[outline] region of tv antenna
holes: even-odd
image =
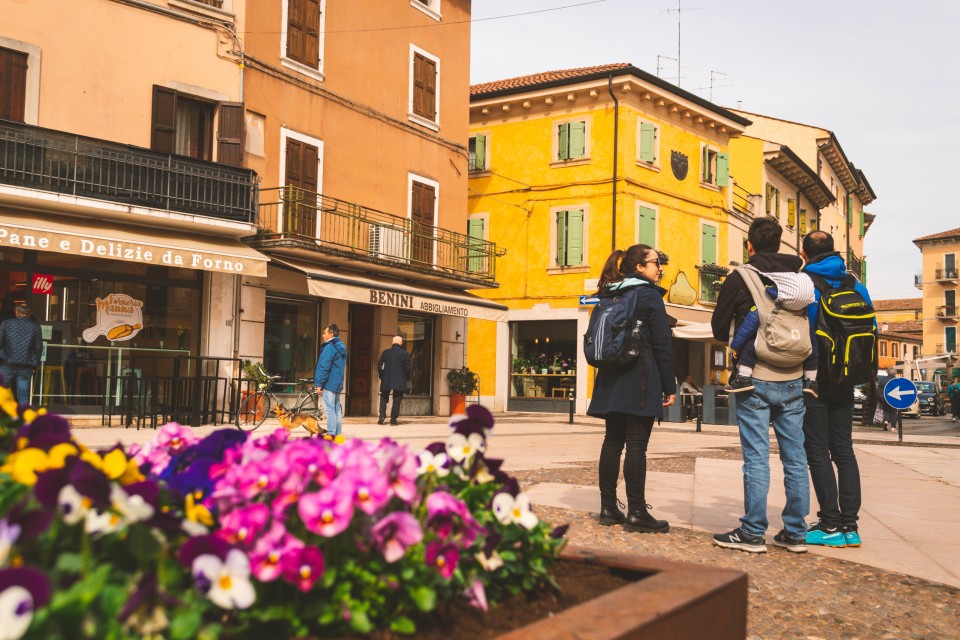
[[[705,89],[709,89],[709,101],[713,103],[713,92],[714,88],[721,88],[732,87],[734,84],[716,84],[715,81],[718,76],[728,76],[725,73],[717,71],[711,70],[710,75],[709,87],[699,87],[697,91],[701,91]]]
[[[682,12],[700,10],[700,7],[686,8],[682,8],[682,0],[677,0],[677,8],[663,10],[667,13],[677,13],[677,55],[676,59],[677,65],[677,85],[679,88],[682,74],[681,71],[681,30]]]
[[[657,57],[657,65],[656,76],[660,78],[661,70],[665,67],[661,64],[662,60],[668,60],[678,62],[676,58],[658,54]]]

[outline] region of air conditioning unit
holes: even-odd
[[[403,230],[394,227],[379,225],[370,225],[368,247],[371,255],[379,258],[406,262],[408,259],[407,254],[406,237]]]

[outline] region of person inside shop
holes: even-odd
[[[39,365],[43,346],[40,324],[33,319],[30,307],[25,304],[20,304],[15,307],[15,317],[0,322],[0,373],[4,384],[12,390],[18,403],[24,405],[29,403],[30,382],[35,368]]]
[[[393,400],[391,408],[390,425],[398,425],[398,420],[402,398],[407,389],[409,380],[412,373],[412,364],[408,352],[402,347],[403,341],[402,336],[394,336],[391,347],[383,351],[379,359],[377,370],[380,381],[380,395],[379,414],[377,423],[381,425],[385,422],[388,398],[391,392],[393,393]]]
[[[293,371],[295,328],[288,314],[284,319],[279,330],[276,360],[277,373],[282,376],[281,380],[288,381],[293,381]]]
[[[696,407],[702,396],[702,389],[694,383],[694,379],[692,374],[687,374],[679,389],[681,398],[684,408],[684,420],[696,417]]]
[[[588,415],[605,419],[605,435],[599,458],[599,485],[601,496],[600,524],[606,526],[621,524],[627,532],[654,533],[669,531],[669,522],[655,518],[649,512],[645,492],[647,447],[655,419],[662,419],[665,407],[674,403],[676,396],[676,383],[671,333],[663,299],[666,290],[654,284],[660,279],[661,260],[657,251],[648,245],[640,244],[612,252],[604,265],[598,285],[600,297],[635,296],[634,317],[648,328],[644,348],[648,354],[625,367],[598,368]],[[616,487],[620,473],[620,462],[625,447],[623,470],[627,500],[627,515],[619,510]]]
[[[347,359],[346,347],[339,338],[339,327],[335,324],[331,324],[323,328],[321,335],[322,343],[315,371],[314,382],[316,392],[320,395],[327,417],[327,433],[333,437],[342,433],[342,408],[340,396],[344,386],[345,370]]]

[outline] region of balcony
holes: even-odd
[[[485,287],[496,286],[496,258],[504,253],[493,243],[430,225],[424,225],[406,218],[294,187],[263,189],[260,207],[260,233],[245,240],[256,249],[273,250],[314,261],[342,263],[343,259],[360,261],[367,270],[397,275],[397,269],[421,274],[424,280],[464,283]]]
[[[752,194],[735,182],[734,181],[731,197],[731,202],[733,213],[742,220],[747,222],[759,211],[762,201],[762,197],[758,194]]]
[[[857,256],[851,251],[846,251],[846,260],[847,272],[853,275],[863,283],[865,280],[865,260]]]
[[[915,274],[914,277],[914,284],[915,288],[922,290],[923,288],[923,281],[922,274]]]
[[[729,269],[715,264],[706,264],[696,266],[700,271],[700,281],[699,302],[702,304],[716,304],[719,290],[721,288],[723,280],[729,272]]]
[[[936,318],[943,320],[954,320],[958,318],[958,308],[954,305],[944,305],[936,307]]]
[[[949,267],[947,268],[939,268],[935,269],[935,280],[939,283],[947,283],[958,284],[958,270],[954,267]]]
[[[89,198],[166,211],[173,211],[246,223],[254,223],[257,213],[257,176],[253,170],[154,152],[148,149],[7,121],[0,119],[0,184]]]

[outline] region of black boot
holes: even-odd
[[[646,533],[665,533],[669,531],[669,523],[664,520],[658,520],[648,513],[649,505],[644,505],[638,509],[631,507],[624,523],[624,529],[629,532]]]
[[[599,524],[606,526],[610,526],[624,523],[626,516],[618,507],[618,501],[607,502],[602,500],[599,518]]]

